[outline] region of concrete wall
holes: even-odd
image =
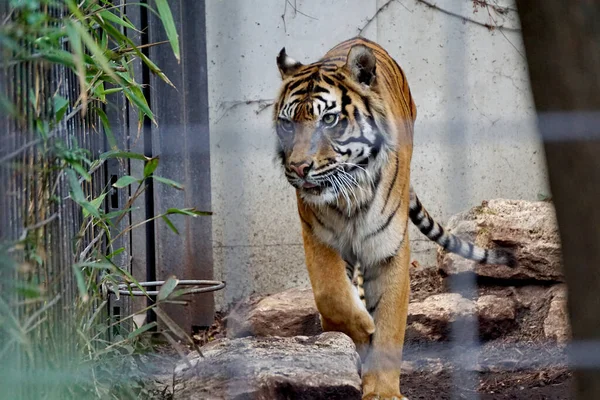
[[[211,152],[214,256],[216,278],[227,281],[227,288],[216,296],[218,308],[224,309],[236,300],[254,292],[272,292],[299,285],[308,285],[293,189],[288,185],[274,160],[275,136],[272,127],[270,102],[276,95],[280,80],[274,58],[284,45],[291,56],[304,63],[315,61],[337,43],[355,35],[367,24],[362,34],[384,46],[405,70],[418,109],[411,180],[424,205],[441,221],[486,199],[499,197],[535,200],[539,194],[548,194],[541,146],[535,130],[534,113],[516,12],[511,1],[505,14],[474,8],[472,0],[435,0],[434,4],[450,13],[428,7],[419,0],[386,1],[347,0],[327,2],[312,0],[285,1],[209,0],[207,4],[207,31],[211,128]],[[413,229],[411,235],[413,258],[426,265],[434,262],[435,247]],[[482,25],[494,23],[515,29],[493,31]],[[467,21],[448,13],[465,16],[473,21]],[[297,5],[297,13],[289,3]]]

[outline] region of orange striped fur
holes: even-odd
[[[407,225],[410,219],[430,238],[445,248],[477,261],[510,263],[514,261],[507,252],[480,249],[449,234],[428,215],[409,185],[414,126],[417,113],[406,76],[394,59],[379,45],[363,38],[353,38],[336,46],[317,62],[305,66],[289,57],[283,48],[276,60],[283,80],[281,90],[274,106],[274,121],[278,139],[278,153],[287,179],[296,188],[299,216],[301,221],[307,269],[324,330],[344,331],[355,342],[363,360],[363,399],[401,399],[399,376],[409,295],[409,245]]]

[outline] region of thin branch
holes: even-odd
[[[481,26],[485,27],[490,30],[503,30],[515,32],[520,32],[522,29],[507,27],[503,25],[494,25],[481,22],[475,20],[453,12],[442,8],[435,4],[427,0],[414,0],[425,5],[429,7],[437,10],[447,15],[455,17],[460,19],[464,22],[469,22]]]
[[[296,6],[296,5],[291,3],[290,0],[286,0],[288,4],[292,7],[295,13],[298,13],[306,17],[314,20],[318,20],[318,18],[314,17],[300,11]]]
[[[478,5],[491,7],[497,12],[501,14],[505,14],[509,11],[518,12],[517,8],[503,5],[499,5],[495,0],[493,4],[483,0],[474,0]]]
[[[222,115],[218,119],[215,124],[219,123],[228,113],[230,111],[240,106],[245,105],[257,104],[258,108],[255,112],[257,115],[274,104],[274,99],[254,99],[252,100],[246,100],[226,102],[222,103],[221,106],[228,105],[228,106],[224,111]]]
[[[165,40],[163,41],[162,41],[135,46],[139,49],[148,48],[156,46],[166,44],[171,42],[169,40]],[[126,48],[115,51],[118,53],[123,53],[130,52],[134,51],[134,49],[130,47]]]
[[[519,55],[524,59],[526,59],[525,55],[512,43],[504,33],[501,29],[500,32],[508,43],[512,46]],[[484,3],[486,4],[486,9],[488,13],[489,18],[493,21],[496,26],[498,26],[497,22],[496,21],[492,15],[490,11],[490,6],[488,3]],[[492,8],[496,11],[497,12],[496,8]]]
[[[22,152],[42,142],[44,139],[39,138],[22,146],[16,150],[6,155],[0,159],[0,164],[1,164],[17,156]],[[79,111],[83,109],[84,104],[81,104],[74,109],[66,116],[59,122],[64,123],[75,117]],[[59,128],[55,128],[47,135],[45,139],[48,139],[54,137],[60,130]],[[86,105],[91,101],[92,100],[87,100]]]
[[[100,239],[105,235],[105,232],[102,228],[99,233],[84,249],[80,254],[79,258],[80,262],[81,262],[85,261],[86,257],[89,252]]]
[[[288,1],[286,0],[285,2],[283,14],[282,13],[281,17],[283,21],[284,29],[284,33],[287,33],[286,22],[285,17],[287,10]]]
[[[58,213],[54,213],[49,217],[33,225],[25,227],[21,235],[20,236],[20,241],[24,240],[27,235],[29,231],[35,230],[44,226],[55,220],[59,216]]]
[[[359,27],[357,36],[361,36],[364,30],[377,18],[379,14],[387,8],[388,8],[390,4],[397,0],[388,0],[385,4],[380,7],[371,18],[367,20],[365,24],[360,28]]]

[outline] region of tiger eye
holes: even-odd
[[[289,132],[293,131],[294,127],[294,123],[292,121],[285,119],[280,119],[280,124],[283,129],[288,132]]]
[[[323,116],[322,121],[326,127],[330,128],[336,125],[338,121],[338,115],[336,114],[327,114]]]

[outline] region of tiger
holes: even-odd
[[[283,82],[274,103],[273,121],[277,137],[277,158],[288,181],[295,189],[307,270],[323,330],[343,332],[353,340],[361,357],[363,399],[403,399],[400,389],[400,365],[406,325],[409,296],[409,257],[408,219],[424,234],[446,250],[485,264],[515,265],[515,256],[507,249],[483,249],[448,232],[428,214],[410,184],[410,166],[413,144],[413,133],[417,110],[404,72],[383,47],[365,38],[355,37],[332,47],[320,61],[305,65],[288,56],[284,47],[275,59]]]

